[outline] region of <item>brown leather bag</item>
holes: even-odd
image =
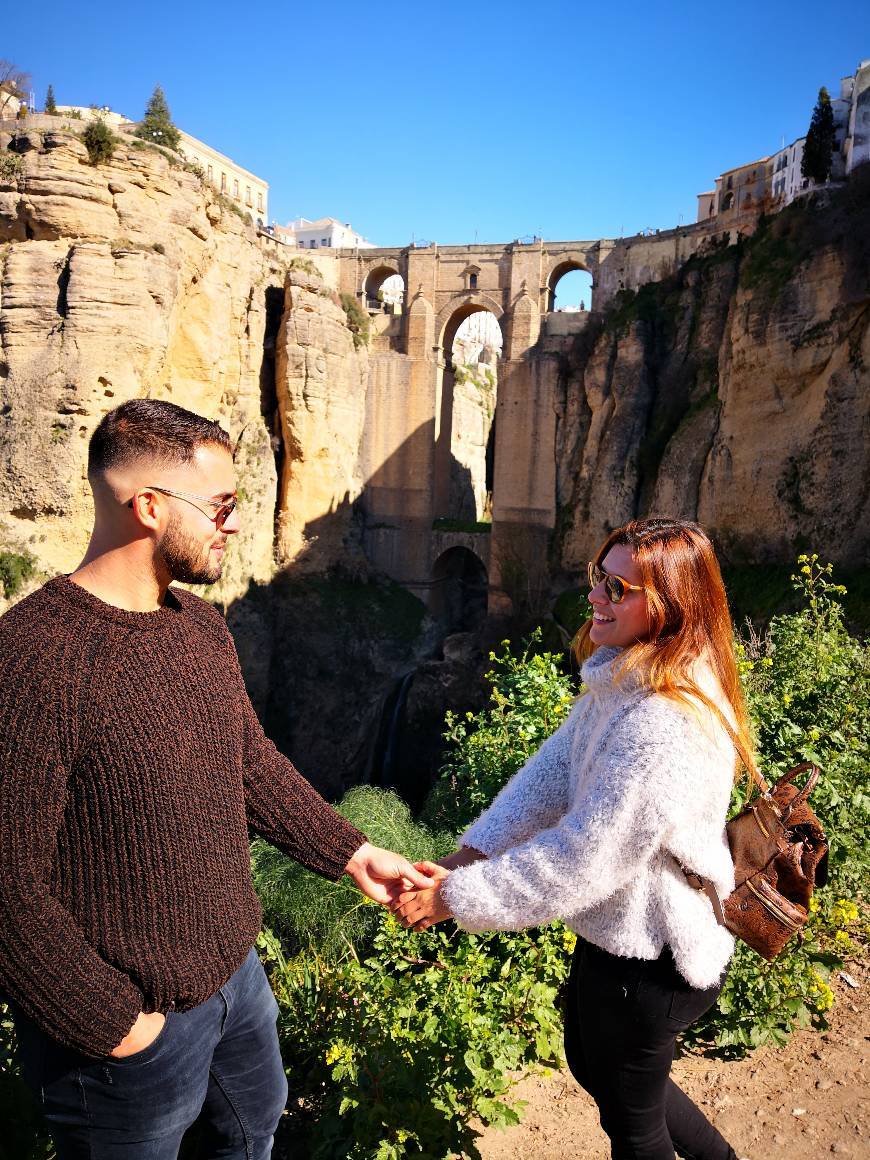
[[[724,901],[724,908],[711,882],[683,868],[690,885],[707,893],[719,923],[769,961],[776,957],[793,934],[800,932],[808,918],[810,900],[815,886],[826,882],[828,844],[824,830],[806,801],[819,779],[819,768],[809,761],[796,766],[779,778],[771,791],[728,723],[723,722],[760,791],[725,827],[735,870],[735,889]],[[810,771],[800,791],[793,783],[796,777]]]

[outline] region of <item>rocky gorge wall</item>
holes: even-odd
[[[260,402],[267,285],[283,286],[285,272],[258,248],[253,231],[198,179],[158,150],[138,147],[123,138],[110,164],[90,166],[84,144],[71,132],[25,130],[0,136],[1,155],[20,159],[20,173],[0,181],[0,481],[0,539],[5,547],[29,548],[45,573],[74,568],[86,545],[92,513],[85,475],[87,440],[106,410],[137,395],[165,398],[222,421],[238,444],[237,461],[246,478],[253,511],[235,553],[235,587],[249,576],[264,578],[271,573],[276,467]]]
[[[558,524],[550,562],[566,579],[575,576],[610,529],[631,518],[657,513],[695,519],[714,531],[725,556],[733,563],[792,563],[797,553],[808,548],[846,568],[866,567],[870,549],[870,166],[847,186],[815,204],[797,203],[762,225],[752,238],[688,261],[674,277],[619,297],[613,310],[572,343],[545,345],[536,356],[552,379],[557,413],[556,445]]]
[[[0,127],[0,552],[32,552],[42,578],[75,567],[86,546],[92,513],[85,474],[87,439],[105,411],[132,396],[166,398],[221,421],[234,439],[243,521],[220,582],[206,594],[223,608],[237,641],[249,689],[271,735],[330,794],[377,771],[379,728],[403,685],[407,768],[432,773],[444,708],[465,709],[480,699],[480,641],[457,638],[448,646],[417,598],[371,569],[372,544],[398,516],[415,515],[420,536],[432,537],[427,470],[436,441],[426,383],[412,382],[415,361],[395,346],[367,349],[350,329],[327,257],[303,258],[268,244],[192,170],[165,152],[122,139],[111,162],[94,168],[74,131]],[[555,464],[558,520],[548,560],[538,553],[544,597],[575,584],[585,561],[611,526],[650,512],[688,516],[712,527],[733,560],[790,562],[804,545],[843,565],[861,566],[868,556],[868,366],[870,362],[870,181],[864,176],[824,206],[794,206],[740,244],[690,258],[674,276],[620,297],[608,315],[593,317],[582,335],[545,337],[529,354],[528,381],[555,411],[555,440],[529,429],[527,450]],[[464,400],[461,389],[452,413],[481,470],[492,401],[487,393]],[[483,471],[474,482],[478,502],[486,493]]]
[[[220,421],[233,438],[242,518],[220,582],[204,592],[223,609],[237,642],[249,690],[270,731],[316,783],[332,795],[370,772],[380,715],[397,678],[433,655],[439,644],[417,598],[369,574],[355,504],[373,464],[377,441],[364,439],[365,422],[389,403],[385,374],[369,375],[369,351],[355,343],[325,258],[315,263],[267,244],[197,173],[169,154],[122,137],[110,162],[93,167],[81,139],[70,129],[14,127],[0,133],[0,553],[33,555],[37,570],[29,586],[76,566],[86,547],[93,515],[86,473],[87,441],[105,412],[130,397],[165,398]],[[458,701],[450,689],[463,679],[455,664],[444,666],[443,698],[431,700],[429,726],[437,740],[445,704]],[[379,354],[373,361],[393,365],[399,356]]]

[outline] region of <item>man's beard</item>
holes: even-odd
[[[173,580],[191,584],[208,584],[216,582],[221,577],[223,564],[222,556],[213,561],[210,552],[203,558],[203,545],[182,530],[182,520],[172,515],[156,551]]]

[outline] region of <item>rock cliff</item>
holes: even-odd
[[[258,247],[254,231],[191,172],[158,150],[123,139],[110,164],[89,166],[85,147],[71,131],[24,131],[0,135],[0,149],[21,159],[20,175],[0,182],[0,417],[2,432],[0,521],[3,544],[28,546],[47,573],[74,566],[86,545],[91,512],[85,473],[87,440],[105,411],[127,398],[147,395],[171,400],[223,421],[238,444],[237,456],[253,510],[232,565],[236,584],[271,573],[277,469],[260,403],[267,286],[284,283],[284,270]]]
[[[753,238],[688,261],[674,277],[621,296],[613,309],[560,356],[540,354],[557,378],[557,481],[559,524],[552,557],[555,570],[574,577],[610,529],[635,516],[666,514],[692,518],[713,529],[731,562],[789,562],[806,546],[846,567],[863,567],[870,555],[870,255],[870,172],[858,172],[851,185],[816,204],[797,203],[762,225]]]

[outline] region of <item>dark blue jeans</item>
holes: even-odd
[[[20,1014],[15,1017],[23,1074],[36,1094],[55,1141],[59,1160],[176,1160],[183,1135],[201,1114],[201,1152],[211,1160],[266,1160],[271,1154],[273,1135],[286,1103],[287,1087],[276,1034],[277,1005],[254,949],[244,963],[218,992],[201,1005],[184,1012],[170,1011],[158,1038],[144,1050],[122,1059],[106,1058],[95,1060],[56,1043]]]
[[[656,962],[616,956],[578,938],[565,1000],[565,1053],[572,1075],[597,1103],[602,1129],[610,1136],[612,1160],[673,1160],[675,1152],[688,1160],[738,1160],[732,1148],[685,1093],[669,1078],[677,1036],[709,1009],[717,999],[722,983],[703,991],[692,988],[678,973],[668,947]]]

